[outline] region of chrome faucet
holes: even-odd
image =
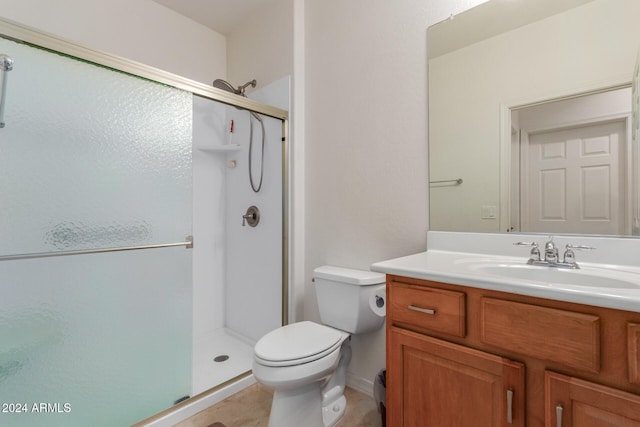
[[[544,256],[543,260],[537,242],[517,242],[513,245],[532,246],[527,264],[532,265],[544,266],[560,268],[578,269],[579,267],[576,261],[574,249],[581,250],[593,250],[595,247],[580,245],[567,244],[562,261],[559,258],[559,252],[554,242],[552,236],[550,236],[544,247]]]

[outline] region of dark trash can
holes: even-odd
[[[376,376],[374,383],[374,398],[377,404],[378,412],[380,412],[382,419],[382,426],[386,427],[386,370],[381,370]]]

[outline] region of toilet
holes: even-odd
[[[254,347],[253,374],[258,382],[274,390],[268,427],[332,427],[343,417],[346,407],[345,388],[347,367],[351,358],[350,334],[367,333],[381,328],[384,322],[385,274],[329,266],[322,266],[314,270],[314,282],[322,324],[309,321],[303,321],[283,326],[268,333],[259,340]]]

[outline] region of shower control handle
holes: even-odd
[[[259,209],[255,206],[250,206],[242,217],[243,219],[242,226],[246,226],[247,224],[252,227],[257,226],[260,220],[260,213]]]

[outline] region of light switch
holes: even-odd
[[[482,208],[481,219],[495,219],[497,214],[497,207],[494,205],[483,205]]]

